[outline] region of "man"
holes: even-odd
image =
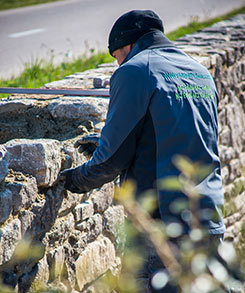
[[[137,198],[146,190],[155,190],[158,202],[158,207],[153,214],[153,218],[161,218],[165,224],[177,223],[182,226],[182,234],[188,234],[191,221],[173,208],[173,203],[181,199],[187,199],[183,193],[166,190],[161,186],[161,180],[170,176],[178,176],[180,172],[173,163],[174,156],[181,155],[189,158],[193,161],[212,166],[209,174],[197,183],[196,190],[201,195],[200,204],[200,221],[211,235],[219,235],[213,238],[221,238],[225,230],[220,210],[223,204],[222,180],[220,173],[220,164],[217,146],[217,112],[218,96],[213,79],[206,68],[180,50],[163,35],[164,30],[161,19],[152,11],[148,10],[143,11],[135,10],[124,14],[114,24],[109,36],[109,50],[111,55],[115,57],[120,65],[111,78],[110,85],[110,102],[106,122],[101,134],[98,146],[88,162],[76,168],[63,171],[66,178],[65,187],[71,191],[81,193],[99,187],[120,175],[121,181],[130,179],[137,183]],[[84,141],[80,141],[79,145],[84,149]]]

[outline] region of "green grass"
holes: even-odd
[[[24,71],[17,77],[9,80],[0,80],[0,87],[19,87],[34,88],[38,88],[42,86],[46,83],[56,80],[60,80],[69,75],[76,72],[81,72],[89,69],[96,68],[100,64],[104,63],[113,62],[114,58],[107,53],[103,53],[93,54],[89,57],[83,56],[78,58],[73,61],[69,62],[63,62],[59,65],[54,65],[52,60],[47,61],[43,60],[37,60],[31,64],[26,64]],[[2,94],[0,97],[4,97],[9,96],[6,94]]]
[[[33,5],[46,3],[48,2],[52,2],[59,1],[61,0],[0,0],[0,10],[3,10],[16,8]]]
[[[70,62],[63,62],[59,65],[54,65],[51,58],[48,60],[37,60],[31,64],[26,64],[24,71],[18,77],[7,80],[0,80],[0,87],[17,87],[38,88],[42,86],[46,83],[62,79],[67,76],[76,72],[80,72],[89,69],[96,68],[98,64],[112,62],[115,60],[107,53],[103,52],[101,53],[92,53],[91,57],[86,57],[85,55]],[[237,14],[245,13],[245,6],[235,10],[225,15],[208,20],[203,22],[199,22],[195,21],[186,26],[181,27],[174,31],[165,35],[172,41],[187,34],[193,33],[203,28],[208,27],[215,23],[220,21],[225,20]],[[0,97],[5,97],[8,95],[3,93]]]
[[[219,17],[213,18],[202,22],[198,22],[198,20],[190,22],[187,26],[183,26],[165,35],[171,40],[176,40],[176,39],[188,34],[191,34],[197,31],[210,26],[214,24],[215,23],[225,20],[226,20],[238,14],[242,14],[245,13],[245,6],[244,6],[240,8],[232,11],[231,12],[226,14]]]

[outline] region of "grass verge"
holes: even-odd
[[[17,77],[9,80],[0,80],[0,87],[18,87],[37,88],[42,86],[46,83],[56,80],[60,80],[69,75],[76,72],[81,72],[89,69],[96,68],[99,64],[111,62],[115,60],[107,53],[103,53],[93,54],[90,57],[82,56],[70,62],[63,62],[58,65],[54,65],[52,58],[48,61],[42,60],[37,60],[32,64],[26,64],[24,71]]]
[[[34,5],[47,3],[48,2],[52,2],[59,1],[61,0],[0,0],[0,10],[12,9],[21,7]]]
[[[238,14],[244,14],[245,12],[245,6],[242,7],[234,10],[224,15],[210,19],[207,20],[202,22],[198,22],[198,19],[189,23],[187,26],[183,26],[165,35],[172,41],[183,36],[187,34],[191,34],[199,30],[210,26],[218,22],[226,20]]]
[[[85,55],[73,60],[72,62],[63,62],[59,65],[54,65],[52,58],[48,61],[44,60],[37,60],[31,64],[26,64],[25,69],[22,74],[15,78],[8,80],[0,80],[0,87],[17,87],[38,88],[42,86],[46,83],[62,79],[67,76],[76,72],[80,72],[89,69],[96,68],[100,64],[109,62],[113,62],[115,60],[107,53],[104,52],[100,53],[92,53],[89,58]],[[225,20],[233,16],[238,14],[245,13],[245,6],[235,10],[225,15],[218,17],[202,22],[193,21],[189,25],[178,28],[178,29],[165,35],[172,41],[187,34],[193,33],[201,29],[209,26],[220,21]],[[0,94],[0,98],[8,96],[6,94]]]

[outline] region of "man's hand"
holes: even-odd
[[[78,148],[78,152],[82,153],[86,156],[92,156],[94,151],[95,151],[98,145],[99,137],[100,139],[100,134],[98,133],[91,133],[91,134],[84,136],[75,143],[74,146],[76,148]]]
[[[74,185],[72,179],[72,175],[74,171],[74,169],[72,168],[70,169],[66,169],[60,172],[59,176],[59,180],[64,182],[64,188],[74,193],[80,193],[79,189]]]

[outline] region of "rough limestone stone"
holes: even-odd
[[[81,118],[85,120],[91,120],[104,121],[106,118],[107,108],[108,110],[109,99],[101,98],[82,98],[76,97],[70,98],[66,97],[57,101],[56,100],[49,103],[48,108],[53,118],[66,119],[66,120],[75,119]]]
[[[104,87],[109,86],[110,82],[110,77],[109,79],[108,75],[99,75],[101,76],[94,77],[93,80],[93,84],[94,88],[106,88]]]
[[[221,159],[222,164],[229,164],[229,163],[231,160],[236,158],[236,154],[235,150],[231,147],[227,147],[223,145],[219,145],[220,161]]]
[[[0,145],[0,183],[4,180],[8,173],[8,166],[9,158],[9,154],[6,148],[2,145]]]
[[[224,166],[221,170],[222,180],[223,180],[223,184],[227,184],[229,179],[229,170],[228,166]]]
[[[37,183],[35,178],[30,176],[26,177],[26,181],[24,182],[20,182],[16,181],[12,183],[8,183],[7,186],[11,191],[13,196],[13,214],[16,214],[20,209],[25,208],[25,209],[29,208],[36,199],[38,192]]]
[[[21,230],[23,237],[28,231],[28,236],[30,233],[30,229],[31,231],[33,221],[35,217],[35,216],[33,212],[28,210],[23,210],[19,213],[18,217],[21,223]]]
[[[64,195],[64,197],[60,208],[58,212],[58,215],[59,217],[67,215],[70,212],[81,202],[85,201],[87,199],[87,195],[85,194],[81,194],[73,193],[69,191],[67,191]]]
[[[46,232],[47,226],[49,227],[53,224],[49,222],[50,220],[49,216],[46,211],[47,211],[46,202],[44,199],[38,199],[38,202],[34,202],[30,210],[28,208],[27,210],[23,209],[18,213],[18,218],[20,219],[21,223],[21,231],[23,236],[34,237],[40,237]]]
[[[102,187],[97,189],[93,191],[91,196],[90,197],[90,198],[93,203],[95,212],[100,213],[102,213],[112,204],[114,192],[114,186],[113,182],[112,182],[102,186]]]
[[[39,284],[47,284],[49,280],[49,268],[46,255],[38,262],[37,267],[37,271],[34,282],[32,284],[31,288],[30,293],[32,293],[36,292],[35,288],[39,288],[37,287],[41,285]]]
[[[103,216],[104,221],[103,222],[104,226],[103,227],[103,231],[107,237],[109,237],[114,244],[115,242],[116,249],[119,250],[124,246],[125,238],[124,229],[123,231],[124,225],[124,223],[125,215],[123,206],[117,205],[119,206],[113,206],[108,208],[105,212]]]
[[[8,189],[1,190],[0,188],[0,224],[6,221],[10,215],[11,214],[12,206],[12,192]]]
[[[233,181],[233,180],[241,175],[241,170],[240,166],[241,167],[239,159],[233,159],[232,161],[231,159],[230,166],[230,180]]]
[[[12,140],[6,143],[6,147],[10,154],[9,167],[14,170],[29,174],[35,177],[37,181],[38,186],[46,187],[52,185],[55,181],[60,170],[61,166],[61,161],[60,144],[58,141],[49,139],[39,139],[35,140],[25,139],[15,139],[17,140]]]
[[[96,279],[103,274],[108,270],[115,264],[116,258],[115,249],[113,245],[109,239],[101,235],[97,240],[92,243],[88,244],[88,245],[77,260],[75,264],[76,268],[76,273],[77,283],[80,291],[83,289],[85,285]]]
[[[70,234],[68,239],[66,240],[69,240],[65,242],[64,247],[67,247],[66,244],[69,243],[70,247],[68,250],[66,248],[66,252],[67,251],[70,251],[66,254],[71,255],[72,255],[74,262],[74,258],[77,259],[88,245],[88,239],[87,234],[77,230],[73,230]],[[76,268],[74,267],[75,263],[73,263],[73,269]]]
[[[47,257],[50,269],[50,281],[58,278],[62,275],[63,271],[64,264],[65,260],[65,255],[64,248],[61,246],[60,246],[49,252]]]
[[[245,152],[240,153],[240,157],[239,155],[240,159],[241,166],[244,172],[245,168]]]
[[[74,218],[72,214],[71,213],[66,216],[61,218],[59,218],[57,219],[52,228],[46,235],[43,242],[48,245],[52,247],[55,247],[55,245],[59,245],[63,244],[66,239],[68,239],[71,233],[74,226]]]
[[[244,113],[242,109],[242,106],[238,98],[234,97],[232,104],[228,105],[226,109],[227,109],[227,123],[231,130],[231,139],[232,145],[238,155],[242,150],[243,148],[243,140],[245,125],[245,117]]]
[[[7,225],[0,229],[0,265],[10,260],[13,253],[18,242],[21,238],[21,224],[19,220],[20,219],[14,219],[14,220],[7,224]]]
[[[84,221],[85,220],[89,218],[94,214],[94,210],[93,203],[90,201],[86,201],[76,206],[74,210],[74,217],[76,222]]]
[[[0,106],[0,114],[2,113],[6,113],[17,112],[25,110],[33,105],[33,100],[20,99],[16,98],[13,100],[5,99],[1,99]]]
[[[103,229],[103,220],[101,215],[99,214],[94,214],[93,216],[86,221],[76,224],[75,228],[78,230],[87,234],[87,240],[90,242],[95,239],[102,233]]]
[[[219,143],[226,146],[231,146],[231,131],[229,127],[227,126],[225,126],[219,134]]]

